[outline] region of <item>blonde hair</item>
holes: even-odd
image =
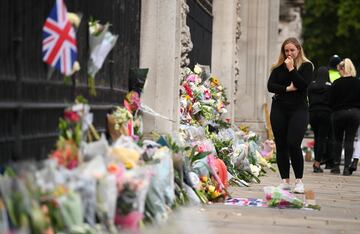
[[[295,58],[294,64],[297,69],[305,62],[311,62],[305,55],[302,47],[300,43],[297,38],[291,37],[289,38],[287,38],[282,44],[280,54],[276,63],[275,63],[271,66],[271,70],[272,70],[278,67],[283,64],[286,58],[285,51],[284,47],[288,44],[290,43],[294,45],[299,51],[297,58]]]
[[[356,77],[356,70],[354,65],[350,59],[348,58],[346,58],[340,62],[337,67],[339,69],[337,70],[343,69],[345,74],[347,75],[351,75],[352,77]]]

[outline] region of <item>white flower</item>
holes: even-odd
[[[251,164],[249,165],[252,173],[253,174],[256,176],[260,176],[259,175],[261,168],[256,165]]]
[[[80,24],[81,20],[79,16],[78,15],[74,13],[68,12],[67,14],[67,18],[68,18],[71,24],[78,28]]]
[[[195,114],[199,112],[201,107],[201,104],[199,102],[195,102],[193,105],[193,114]]]
[[[223,108],[220,110],[220,113],[224,114],[228,112],[227,109]]]
[[[95,36],[102,32],[104,28],[104,26],[96,21],[97,22],[89,22],[89,32],[91,35],[95,35]]]
[[[74,73],[80,70],[81,66],[80,68],[80,63],[77,61],[75,61],[73,65],[73,73]]]
[[[202,72],[202,70],[200,66],[198,66],[198,64],[194,66],[194,73],[197,74],[201,74]]]

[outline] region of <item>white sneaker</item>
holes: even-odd
[[[299,179],[297,179],[295,183],[295,187],[293,191],[294,193],[303,194],[304,194],[304,186],[301,180]]]
[[[286,190],[290,191],[291,189],[291,185],[287,182],[285,181],[287,180],[282,180],[282,183],[277,187],[280,189]]]

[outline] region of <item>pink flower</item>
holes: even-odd
[[[140,98],[138,93],[134,91],[130,91],[126,96],[124,101],[124,105],[127,109],[128,110],[133,113],[134,112],[140,108],[141,102]]]
[[[272,199],[272,195],[269,193],[268,192],[265,196],[265,198],[268,202],[269,201]]]
[[[313,140],[314,141],[310,141],[307,143],[307,147],[311,149],[315,148],[314,147],[315,141]]]
[[[285,208],[289,206],[290,204],[288,201],[281,199],[278,205],[279,208]]]
[[[197,149],[199,153],[201,153],[206,151],[206,147],[203,143],[202,145],[198,145]]]
[[[76,160],[70,160],[67,165],[68,170],[69,169],[73,169],[77,167],[78,163],[78,161]]]
[[[196,75],[192,74],[188,75],[190,76],[187,76],[186,80],[189,82],[195,82],[196,80]]]

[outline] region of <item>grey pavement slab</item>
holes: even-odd
[[[185,207],[177,210],[172,213],[166,223],[155,227],[147,227],[142,233],[202,233],[206,234],[245,233],[289,233],[293,234],[300,233],[360,233],[360,172],[356,171],[352,176],[332,175],[329,170],[324,170],[324,173],[318,174],[312,173],[312,163],[306,161],[303,181],[306,189],[314,190],[316,203],[321,206],[321,210],[286,209],[253,207],[244,207],[225,205],[222,203],[217,203],[195,207]],[[250,187],[229,187],[232,197],[253,198],[264,198],[263,186],[276,186],[281,182],[278,173],[269,170],[265,177],[261,177],[261,184],[252,183]],[[303,195],[296,195],[297,197],[304,199]]]

